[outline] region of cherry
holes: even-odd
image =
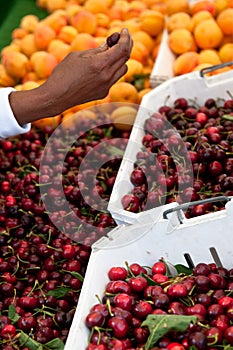
[[[129,326],[125,319],[121,318],[122,317],[112,316],[108,321],[108,327],[112,328],[113,332],[113,334],[115,337],[120,339],[126,337],[129,330]]]
[[[147,286],[148,284],[146,278],[145,278],[142,276],[135,276],[137,277],[133,277],[128,280],[129,285],[133,291],[139,292],[143,292]]]
[[[165,263],[158,261],[160,262],[155,262],[152,266],[151,270],[153,275],[157,273],[162,274],[166,274],[166,267]]]
[[[227,328],[224,333],[224,336],[227,342],[231,345],[233,345],[233,326],[231,326]]]
[[[184,346],[182,346],[182,344],[175,342],[171,342],[173,343],[168,344],[166,348],[168,350],[185,350]]]
[[[167,295],[171,298],[182,298],[187,296],[188,295],[188,291],[185,285],[180,283],[175,283],[171,285],[170,285],[167,290]]]
[[[127,276],[127,270],[123,267],[111,267],[109,271],[108,270],[108,275],[109,279],[113,281],[116,280],[125,280]]]
[[[149,314],[152,312],[152,306],[149,302],[141,300],[133,306],[132,311],[133,315],[139,318],[144,318]]]
[[[123,293],[118,293],[114,298],[114,302],[116,306],[128,311],[130,311],[132,307],[133,303],[132,297],[127,294]]]
[[[223,333],[219,328],[215,327],[209,327],[205,332],[206,338],[207,336],[207,341],[208,345],[220,344],[222,341],[223,337]]]
[[[16,334],[16,330],[15,326],[11,324],[8,324],[4,326],[3,327],[1,330],[1,336],[5,339],[10,339],[8,338],[12,339]]]

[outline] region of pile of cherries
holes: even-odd
[[[89,343],[85,350],[108,350],[112,349],[125,350],[159,349],[174,350],[203,350],[232,349],[233,341],[233,269],[227,269],[223,267],[217,267],[215,263],[199,263],[192,269],[179,264],[180,271],[174,276],[170,274],[165,261],[162,259],[157,261],[150,267],[145,267],[136,262],[122,266],[113,266],[108,271],[109,281],[106,286],[101,301],[99,296],[99,302],[92,306],[90,311],[86,316],[85,322],[90,331]],[[179,318],[183,317],[195,316],[197,321],[188,323],[184,330],[180,331],[178,326]],[[159,338],[153,341],[153,331],[157,326],[157,332],[163,330]],[[168,322],[170,315],[178,315],[168,328]],[[161,322],[157,321],[159,314]]]
[[[141,141],[142,147],[137,153],[133,169],[129,176],[132,187],[131,192],[124,195],[121,200],[123,208],[127,211],[136,213],[175,201],[181,204],[217,196],[233,196],[233,100],[231,96],[227,100],[208,98],[202,106],[193,101],[181,97],[176,99],[172,105],[163,105],[146,119],[143,124],[144,136]],[[199,204],[190,208],[186,213],[187,217],[192,217],[223,209],[225,204],[221,202],[212,204]]]
[[[105,208],[95,208],[88,204],[83,193],[92,198],[93,188],[98,189],[105,183],[102,193],[107,202],[119,164],[119,150],[121,158],[129,134],[118,130],[109,122],[105,116],[101,116],[97,126],[93,120],[84,120],[74,128],[57,130],[61,138],[54,138],[53,148],[46,161],[42,161],[46,144],[54,132],[53,128],[46,126],[42,131],[33,127],[31,131],[21,136],[0,141],[0,300],[0,349],[5,350],[25,350],[38,348],[41,343],[45,349],[63,350],[77,304],[91,250],[91,244],[113,227],[115,223]],[[105,162],[104,156],[108,159],[107,155],[111,148],[104,154],[101,167],[98,171],[96,181],[88,182],[92,169],[84,168],[81,179],[87,188],[90,184],[89,192],[80,192],[78,180],[79,167],[87,153],[104,140],[112,140],[112,151],[117,154],[112,156],[112,161]],[[59,180],[57,175],[62,175],[62,184],[66,199],[70,206],[70,212],[62,213],[59,199],[58,186]],[[47,196],[52,203],[53,213],[45,206],[42,196]],[[67,218],[62,227],[56,226],[55,216]],[[75,139],[67,153],[65,146],[68,138]],[[60,159],[64,160],[62,174],[57,171]],[[74,136],[82,127],[84,131],[77,141]],[[94,150],[96,159],[100,159],[99,152]],[[79,217],[78,226],[72,223]]]

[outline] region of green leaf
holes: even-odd
[[[221,117],[224,119],[228,120],[233,121],[233,115],[229,114],[225,114]]]
[[[84,281],[84,277],[80,274],[79,273],[74,271],[69,271],[65,270],[63,271],[72,275],[72,276],[78,279],[82,282]]]
[[[151,278],[147,275],[143,273],[140,275],[142,276],[146,279],[149,286],[151,286],[160,285],[157,283]]]
[[[191,268],[189,268],[181,264],[176,264],[178,265],[174,265],[174,266],[178,273],[179,274],[181,273],[187,275],[191,275],[193,273],[193,269]]]
[[[115,146],[109,145],[108,146],[108,153],[111,155],[123,157],[125,151]]]
[[[17,314],[16,309],[14,305],[12,304],[11,304],[8,309],[8,315],[9,319],[13,322],[11,323],[16,323],[19,319],[20,317],[18,313]]]
[[[56,338],[50,341],[45,344],[44,343],[44,348],[51,350],[63,350],[64,348],[64,343],[60,340],[62,339]]]
[[[175,331],[182,332],[186,330],[190,324],[191,323],[196,323],[198,319],[196,316],[166,315],[148,315],[145,321],[143,321],[142,326],[147,326],[149,329],[150,334],[147,341],[145,345],[145,350],[147,350],[151,349],[155,344],[156,346],[157,341],[166,334],[171,331]]]
[[[57,298],[61,298],[65,296],[68,292],[72,290],[72,288],[68,287],[60,286],[62,287],[57,287],[57,288],[48,292],[47,295],[53,296]]]
[[[43,346],[38,342],[29,337],[27,334],[22,331],[20,332],[19,341],[21,346],[27,347],[31,350],[43,350]]]

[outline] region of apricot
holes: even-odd
[[[131,130],[137,114],[137,109],[133,107],[129,106],[125,105],[127,106],[121,106],[114,109],[110,116],[110,118],[117,129],[128,131]]]
[[[52,13],[53,12],[56,10],[61,9],[65,9],[67,4],[66,0],[47,0],[47,4],[46,9],[47,7],[48,12]]]
[[[136,75],[139,75],[143,73],[143,67],[142,63],[134,59],[130,58],[126,63],[128,68],[128,70],[124,76],[125,81],[133,81]]]
[[[108,4],[106,0],[86,0],[83,7],[88,11],[94,14],[102,13],[105,14],[108,12]]]
[[[110,20],[108,16],[106,15],[108,14],[101,13],[97,13],[96,16],[96,22],[97,26],[102,26],[100,27],[108,28],[110,23]]]
[[[71,46],[71,50],[73,51],[75,50],[80,51],[89,49],[97,47],[97,44],[94,37],[91,35],[87,33],[79,33],[73,41],[72,40]]]
[[[36,52],[38,48],[37,47],[35,41],[34,35],[33,33],[29,33],[22,38],[19,43],[21,52],[25,54],[25,55],[29,57],[33,54],[32,53]]]
[[[20,45],[13,42],[11,42],[10,45],[8,45],[4,47],[3,48],[1,52],[1,56],[2,56],[6,53],[8,52],[15,51],[20,52]]]
[[[222,11],[227,8],[231,6],[228,6],[229,1],[227,0],[215,0],[216,12],[217,15]]]
[[[124,23],[124,27],[128,28],[129,31],[131,35],[137,31],[139,31],[141,27],[140,20],[139,22],[138,18],[133,18],[126,20],[122,23]]]
[[[51,41],[47,49],[47,51],[56,57],[59,62],[63,60],[71,51],[71,47],[69,44],[65,43],[61,40],[57,39],[55,39]]]
[[[45,18],[39,23],[44,23],[50,27],[57,33],[59,33],[62,27],[63,27],[68,24],[68,16],[66,12],[67,11],[63,12],[55,11],[55,12],[51,14]]]
[[[204,49],[211,49],[218,48],[221,43],[222,40],[224,35],[221,29],[218,25],[216,21],[213,19],[208,19],[199,23],[195,28],[193,33],[194,35],[195,40],[199,48]]]
[[[42,50],[46,50],[51,40],[55,39],[56,35],[56,32],[49,26],[44,23],[40,23],[37,27],[34,32],[34,36],[35,44],[36,46],[38,51]]]
[[[20,22],[20,27],[25,30],[29,33],[33,33],[37,26],[39,22],[39,18],[36,15],[30,14],[28,15],[23,16]]]
[[[30,59],[31,64],[34,71],[37,75],[39,79],[44,79],[48,78],[51,73],[58,63],[58,59],[53,55],[52,54],[47,52],[48,51],[38,51],[34,53],[33,53]]]
[[[144,44],[145,46],[148,50],[151,53],[155,46],[155,43],[153,37],[146,32],[141,30],[138,30],[132,34],[132,38],[134,42],[138,41]]]
[[[170,16],[175,13],[180,12],[185,12],[189,13],[190,8],[188,0],[167,0],[166,3],[166,13],[169,17]]]
[[[76,28],[79,33],[87,33],[92,35],[95,32],[97,24],[96,23],[96,18],[94,14],[86,10],[83,10],[79,12],[73,17],[71,22],[72,26]]]
[[[38,120],[33,122],[33,125],[39,129],[43,129],[46,126],[50,126],[54,129],[60,124],[61,120],[61,115],[57,115],[57,116],[45,118]]]
[[[220,64],[221,62],[221,60],[217,50],[213,49],[204,49],[199,52],[199,64],[208,63],[215,65]]]
[[[134,103],[138,103],[138,92],[135,86],[132,84],[128,82],[120,81],[111,86],[110,90],[109,91],[109,96],[110,102],[123,102]]]
[[[180,12],[173,14],[167,19],[166,26],[167,31],[170,32],[176,29],[183,29],[183,28],[188,30],[191,32],[193,28],[193,22],[191,17],[188,13],[184,12]]]
[[[205,0],[201,0],[196,2],[195,1],[192,5],[191,3],[190,10],[192,15],[196,14],[196,13],[204,10],[210,12],[213,17],[215,16],[217,11],[216,10],[216,6],[214,2],[210,0],[211,1]]]
[[[175,76],[192,72],[194,69],[199,63],[199,55],[197,52],[193,52],[189,51],[178,56],[175,60],[173,64],[173,71]]]
[[[165,23],[165,16],[162,14],[160,12],[148,9],[142,12],[139,17],[140,23],[140,29],[146,32],[150,35],[154,37],[163,31]]]
[[[7,73],[13,77],[17,79],[21,78],[25,75],[27,71],[28,57],[24,54],[20,52],[14,51],[10,51],[12,52],[8,52],[3,55],[2,56],[2,63],[5,68],[6,72]]]
[[[208,68],[213,66],[213,64],[209,63],[201,63],[197,65],[193,70],[194,71],[201,71],[203,69]],[[212,72],[210,72],[205,74],[208,75],[206,76],[213,75]]]
[[[129,5],[128,9],[124,15],[124,19],[126,20],[131,18],[135,18],[139,17],[141,13],[147,9],[147,6],[142,2],[138,0],[133,0],[133,1],[129,3]]]
[[[217,23],[222,31],[224,35],[229,35],[233,36],[233,8],[228,8],[219,13],[216,19]]]
[[[74,40],[78,33],[77,29],[70,25],[65,25],[67,26],[62,27],[60,31],[57,36],[57,38],[68,44],[72,44],[70,43]]]
[[[0,63],[0,87],[10,87],[15,86],[16,82],[16,79],[7,73],[5,68],[2,63],[1,65]]]
[[[22,83],[23,84],[29,81],[38,82],[38,77],[34,71],[31,71],[27,72],[24,76],[21,81]]]
[[[229,62],[233,61],[233,43],[228,43],[224,45],[219,49],[219,56],[222,62]]]
[[[145,45],[142,43],[138,41],[136,41],[133,46],[130,56],[131,59],[134,59],[140,62],[144,65],[148,65],[147,64],[149,57],[149,52]]]
[[[185,52],[192,51],[196,51],[196,46],[194,38],[192,34],[189,30],[185,29],[174,29],[168,36],[168,44],[173,53],[177,54],[181,54]]]
[[[193,29],[201,22],[207,19],[213,19],[213,17],[209,11],[207,11],[203,10],[203,11],[198,12],[192,16],[193,28]]]
[[[109,10],[108,13],[108,15],[110,19],[110,21],[116,19],[124,20],[124,17],[126,13],[128,10],[129,5],[128,1],[122,0],[116,0]]]
[[[12,32],[11,36],[13,40],[18,39],[22,39],[27,33],[27,31],[25,29],[21,28],[15,28]]]

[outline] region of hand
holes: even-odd
[[[127,71],[127,67],[126,63],[130,56],[133,44],[132,39],[127,29],[122,29],[119,40],[116,45],[109,48],[106,43],[97,48],[84,51],[74,51],[67,55],[62,62],[57,65],[47,80],[39,87],[33,90],[13,92],[10,96],[10,102],[15,116],[19,123],[22,125],[35,120],[60,114],[65,110],[73,106],[85,103],[89,101],[101,99],[107,96],[110,87],[120,79]]]

